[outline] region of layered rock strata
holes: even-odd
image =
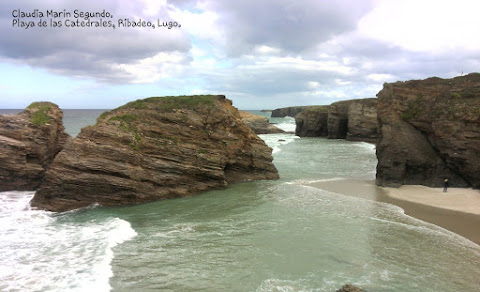
[[[34,102],[18,115],[6,115],[0,116],[0,191],[21,190],[34,190],[38,188],[44,176],[46,168],[50,165],[56,155],[63,147],[69,137],[65,132],[62,119],[64,114],[55,104],[48,102]]]
[[[157,97],[139,100],[103,114],[99,118],[96,125],[84,128],[79,135],[65,146],[64,150],[59,153],[48,170],[43,183],[31,202],[32,206],[53,211],[65,211],[90,205],[96,203],[104,206],[134,204],[170,198],[186,196],[199,192],[217,188],[224,188],[230,183],[248,180],[269,179],[278,179],[278,173],[272,162],[271,149],[249,128],[243,123],[238,111],[224,96],[182,96],[180,97]]]
[[[368,98],[366,99],[359,99],[335,102],[330,105],[328,117],[328,138],[333,139],[345,139],[353,141],[362,141],[375,142],[377,138],[377,98]]]
[[[366,99],[360,99],[335,102],[330,105],[313,107],[299,113],[295,118],[296,124],[296,135],[303,137],[327,137],[331,139],[346,139],[352,141],[365,141],[375,143],[377,136],[376,98],[370,98]]]
[[[386,84],[378,94],[378,119],[380,133],[377,148],[378,163],[377,168],[377,184],[384,186],[398,186],[404,184],[418,184],[434,187],[441,187],[445,178],[450,178],[450,186],[480,188],[480,74],[476,73],[450,79],[431,78],[424,80],[416,80]]]
[[[265,134],[280,133],[284,133],[284,131],[269,123],[269,119],[267,117],[253,114],[245,111],[240,111],[240,115],[244,123],[249,127],[257,134]]]

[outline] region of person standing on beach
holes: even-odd
[[[449,183],[448,178],[445,178],[444,181],[444,187],[443,192],[447,192],[447,188],[449,187]]]

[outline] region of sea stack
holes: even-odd
[[[386,83],[381,91],[377,94],[378,100],[378,119],[380,132],[377,147],[377,184],[383,186],[399,186],[405,184],[418,184],[433,187],[442,187],[445,178],[450,179],[450,185],[456,187],[469,187],[480,188],[480,74],[474,73],[468,75],[449,79],[443,79],[435,77],[424,80],[415,80],[404,82]]]
[[[67,142],[69,135],[65,132],[63,124],[63,113],[56,104],[48,102],[35,102],[30,105],[23,111],[16,115],[6,115],[0,116],[0,191],[20,190],[18,191],[33,190],[38,188],[44,176],[46,168],[50,165],[54,158]]]
[[[96,125],[87,127],[59,153],[47,172],[44,181],[32,200],[30,205],[43,209],[60,212],[96,204],[107,206],[136,204],[158,200],[186,196],[207,190],[226,187],[230,183],[249,180],[270,179],[278,179],[278,173],[272,162],[272,150],[248,127],[243,123],[238,111],[224,95],[206,95],[201,96],[155,97],[135,101],[103,114],[99,117]]]

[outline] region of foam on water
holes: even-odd
[[[316,179],[312,179],[308,180],[302,179],[298,179],[290,182],[286,182],[286,184],[302,185],[303,186],[305,184],[309,184],[322,182],[339,181],[346,180],[345,178],[337,177],[332,177],[334,178]]]
[[[288,116],[286,117],[285,117],[283,121],[279,123],[275,124],[275,126],[286,132],[295,132],[296,125],[295,122],[295,118]]]
[[[131,227],[129,222],[116,218],[90,220],[86,222],[76,222],[68,217],[76,217],[73,213],[56,216],[49,212],[29,209],[29,202],[33,196],[34,192],[5,192],[0,194],[0,249],[2,253],[0,260],[0,290],[15,291],[85,291],[89,290],[102,291],[107,291],[111,289],[109,279],[113,276],[111,262],[114,256],[113,248],[119,244],[136,236],[136,232]]]
[[[435,237],[442,237],[443,239],[456,245],[471,249],[480,255],[480,247],[473,242],[459,235],[441,227],[412,217],[405,214],[404,209],[398,206],[390,204],[342,194],[328,191],[309,186],[303,185],[301,180],[293,182],[287,182],[277,187],[285,186],[298,188],[291,191],[294,196],[281,197],[280,200],[294,204],[299,204],[301,207],[330,204],[333,206],[360,206],[362,210],[366,210],[366,212],[361,211],[360,214],[363,219],[379,222],[399,229],[408,230]],[[340,181],[344,178],[332,178],[328,179],[304,181],[308,182]],[[342,215],[342,211],[332,207],[337,215]],[[344,216],[350,216],[351,212],[346,212]]]
[[[272,152],[273,154],[277,153],[281,151],[282,146],[293,142],[297,139],[301,138],[292,134],[260,134],[259,137],[264,140],[267,145],[272,148]]]

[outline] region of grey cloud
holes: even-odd
[[[209,8],[219,12],[219,23],[227,38],[227,50],[233,57],[248,53],[257,45],[265,45],[282,49],[291,53],[299,53],[305,51],[337,34],[343,33],[355,29],[358,20],[372,8],[372,1],[364,0],[348,0],[340,1],[318,0],[295,1],[283,0],[266,0],[262,1],[252,0],[244,0],[240,1],[207,1]]]
[[[75,9],[92,12],[100,12],[104,9],[115,16],[114,20],[123,16],[142,16],[143,7],[126,1],[122,7],[118,1],[67,1],[54,0],[46,1],[22,0],[20,1],[8,1],[0,3],[0,33],[2,37],[0,41],[0,53],[2,57],[24,62],[30,65],[39,66],[64,75],[83,76],[89,76],[100,80],[114,83],[131,81],[133,76],[119,71],[115,67],[119,64],[129,64],[134,63],[144,58],[152,57],[159,52],[181,52],[187,54],[191,47],[191,43],[185,33],[180,30],[121,28],[112,29],[108,28],[35,28],[27,29],[12,27],[12,10],[17,9],[27,12],[31,12],[37,9],[44,12],[48,9],[73,11]],[[168,19],[166,13],[161,11],[159,15],[142,19]],[[38,22],[38,18],[33,20]]]

